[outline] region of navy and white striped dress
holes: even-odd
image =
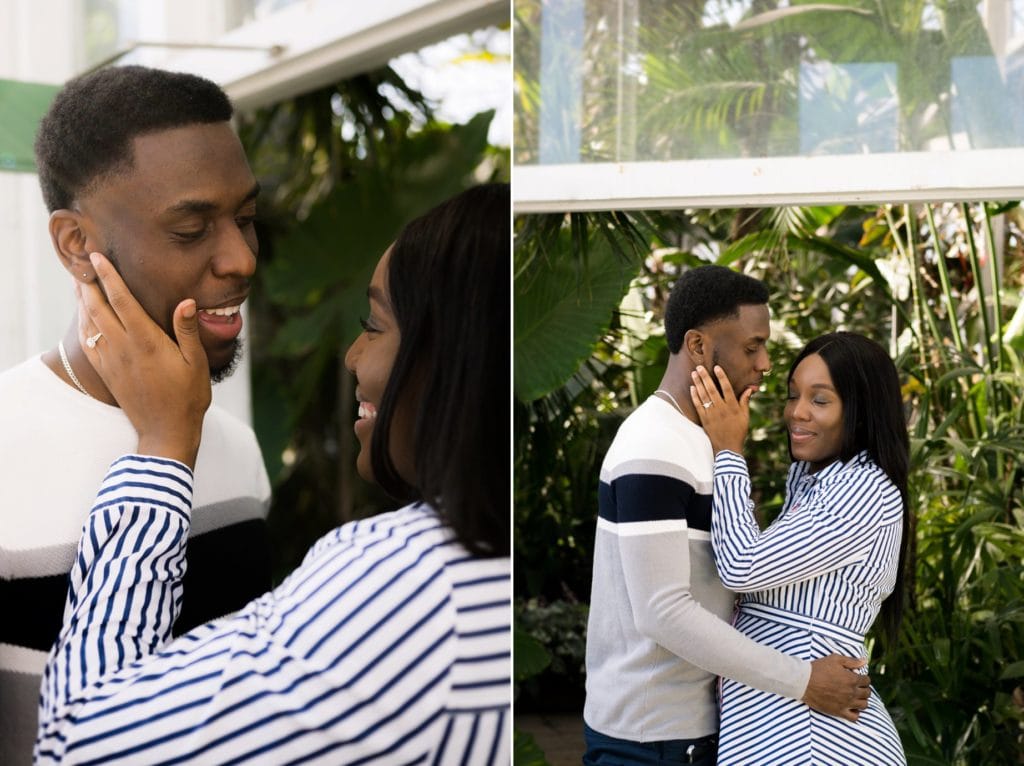
[[[834,653],[854,657],[867,657],[863,639],[895,583],[901,535],[902,506],[899,491],[865,451],[845,463],[838,461],[811,475],[805,462],[797,462],[790,468],[783,511],[772,525],[761,532],[754,517],[746,462],[740,455],[725,450],[716,455],[712,539],[717,567],[725,586],[742,594],[734,625],[751,638],[803,659],[812,660]],[[868,707],[855,723],[815,712],[803,703],[765,692],[722,678],[719,766],[774,764],[833,765],[869,764],[876,766],[906,763],[900,740],[884,704],[872,688]]]
[[[113,463],[88,519],[71,579],[62,632],[49,660],[43,681],[36,763],[155,763],[507,764],[510,756],[510,568],[508,558],[482,559],[470,556],[431,509],[419,505],[342,526],[321,539],[290,578],[234,615],[200,627],[170,642],[170,627],[180,606],[193,477],[184,464],[130,455]]]

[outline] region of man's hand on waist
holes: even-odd
[[[810,679],[802,701],[810,707],[820,712],[856,722],[861,711],[867,708],[870,691],[870,676],[855,671],[866,666],[866,660],[847,657],[833,654],[813,661]]]

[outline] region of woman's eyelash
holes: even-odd
[[[375,328],[364,318],[360,317],[359,322],[362,328],[366,332],[376,332],[376,328]]]

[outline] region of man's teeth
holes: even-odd
[[[221,316],[232,316],[240,312],[241,305],[227,307],[203,309],[205,313]]]

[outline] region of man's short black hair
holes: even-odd
[[[226,122],[232,118],[233,108],[225,93],[215,83],[197,76],[137,66],[107,68],[72,79],[61,90],[40,124],[35,143],[35,155],[44,202],[50,211],[72,207],[75,199],[103,177],[132,167],[132,140],[140,135],[197,123]]]
[[[666,339],[671,353],[679,353],[686,332],[724,318],[737,316],[742,305],[763,305],[768,303],[769,295],[765,286],[757,279],[718,265],[706,265],[687,271],[674,284],[666,307],[665,320]]]

